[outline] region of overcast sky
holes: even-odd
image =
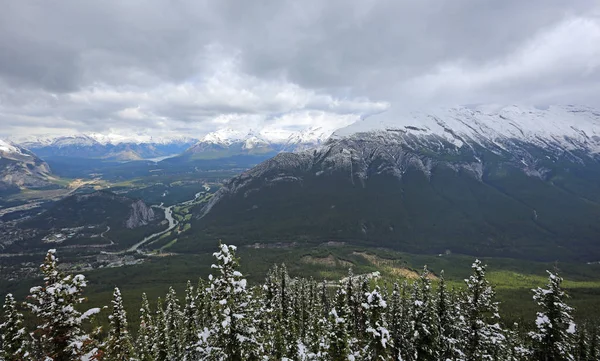
[[[600,107],[600,2],[596,0],[437,0],[397,0],[375,1],[355,0],[191,1],[82,0],[0,0],[0,136],[62,134],[78,132],[147,133],[157,135],[185,134],[197,137],[223,126],[271,127],[298,129],[324,121],[341,126],[361,117],[377,114],[393,116],[394,109],[419,108],[481,103],[544,105],[572,103]]]

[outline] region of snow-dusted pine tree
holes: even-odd
[[[167,338],[167,334],[165,331],[165,312],[162,300],[160,297],[157,300],[157,304],[154,319],[154,333],[152,337],[152,353],[154,357],[155,361],[167,361],[168,347]]]
[[[454,320],[455,316],[452,312],[451,306],[446,283],[443,270],[440,274],[440,279],[437,291],[436,308],[438,320],[438,331],[440,339],[440,359],[444,360],[451,359],[455,355],[456,334],[454,331]]]
[[[327,318],[324,317],[323,312],[324,308],[323,301],[320,290],[322,289],[312,278],[308,285],[308,313],[309,317],[307,324],[306,338],[305,342],[308,349],[307,352],[310,356],[310,360],[320,360],[324,358],[328,347],[327,343],[327,339],[325,336],[328,325]]]
[[[511,329],[506,329],[505,332],[504,353],[502,356],[502,360],[511,361],[524,361],[531,360],[531,350],[525,346],[523,338],[519,332],[519,325],[515,323]]]
[[[168,361],[181,361],[183,357],[182,338],[183,340],[182,317],[182,313],[178,298],[174,289],[170,287],[165,300],[164,329],[167,355],[166,356]]]
[[[277,273],[278,273],[277,267],[276,265],[268,271],[265,281],[260,290],[260,302],[256,321],[258,332],[258,341],[261,345],[265,353],[270,355],[274,355],[276,351],[275,338],[275,334],[277,331],[277,320],[276,307],[278,296],[278,291],[279,285]]]
[[[548,271],[549,276],[547,287],[534,289],[534,299],[540,309],[537,314],[536,325],[536,330],[530,333],[533,343],[534,359],[542,361],[570,361],[574,360],[574,335],[576,331],[576,327],[573,321],[572,316],[573,309],[565,303],[567,296],[561,287],[562,279],[556,274]]]
[[[18,361],[26,359],[29,357],[29,335],[23,326],[23,316],[17,309],[17,305],[12,294],[10,293],[6,295],[3,307],[3,313],[2,324],[0,324],[0,343],[1,347],[0,352],[0,360],[9,361]]]
[[[402,305],[400,287],[398,283],[396,282],[393,287],[389,302],[388,312],[388,316],[390,332],[393,344],[391,354],[392,360],[397,360],[402,357],[400,348],[403,343],[403,334]]]
[[[443,270],[440,275],[440,279],[437,290],[436,299],[436,311],[439,322],[438,329],[440,340],[440,346],[439,351],[441,360],[460,360],[463,358],[464,342],[465,318],[463,314],[460,300],[457,292],[452,292],[448,290]]]
[[[346,292],[344,288],[340,287],[337,292],[335,298],[335,304],[330,313],[330,317],[329,321],[330,327],[329,331],[328,352],[328,360],[335,361],[347,361],[350,354],[350,339],[349,330],[350,324],[349,320],[350,312],[349,308],[347,304]]]
[[[297,329],[294,320],[294,293],[290,278],[288,274],[285,264],[282,264],[280,270],[280,281],[281,283],[279,305],[279,323],[283,337],[283,356],[292,360],[298,360],[298,344]]]
[[[238,270],[239,262],[235,254],[236,247],[220,244],[218,252],[213,254],[219,262],[211,267],[217,270],[216,276],[210,275],[210,293],[214,310],[214,316],[212,324],[200,332],[199,338],[198,351],[205,360],[236,361],[258,360],[260,355],[258,355],[259,346],[256,337],[256,330],[253,326],[253,321],[249,317],[249,300],[250,296],[247,289],[247,283],[243,276]]]
[[[439,321],[435,306],[431,292],[431,285],[430,274],[427,268],[425,267],[418,281],[414,283],[412,320],[414,332],[412,342],[414,343],[416,354],[416,359],[426,361],[435,361],[439,360]]]
[[[184,355],[183,359],[186,361],[190,361],[198,359],[198,357],[195,346],[198,342],[198,309],[197,311],[198,305],[197,299],[198,295],[195,291],[190,281],[188,281],[186,289],[185,304],[182,323],[183,327],[182,348]]]
[[[30,302],[26,304],[33,314],[40,322],[34,333],[34,337],[41,355],[34,355],[42,359],[48,358],[54,361],[72,361],[83,357],[90,359],[94,358],[98,350],[90,337],[82,328],[82,322],[101,310],[94,308],[82,313],[77,310],[76,306],[84,302],[85,298],[80,297],[86,285],[86,281],[84,275],[63,275],[58,269],[57,264],[56,251],[52,249],[47,252],[44,263],[40,267],[44,277],[44,285],[31,288]]]
[[[119,288],[115,288],[112,303],[113,309],[112,313],[109,317],[110,325],[108,336],[105,347],[105,355],[103,360],[110,361],[123,361],[138,360],[134,357],[134,353],[130,335],[128,331],[126,313],[123,306],[122,297]]]
[[[142,302],[140,310],[140,322],[136,346],[138,357],[140,361],[154,361],[153,348],[153,343],[155,331],[149,303],[146,294],[142,293]]]
[[[367,317],[366,340],[366,345],[362,353],[362,358],[368,360],[389,360],[392,347],[392,343],[386,319],[387,302],[382,297],[378,285],[374,290],[366,294],[366,302],[361,306],[365,309]]]
[[[466,297],[464,308],[466,322],[465,339],[465,357],[466,361],[475,361],[496,360],[498,355],[501,353],[504,340],[503,331],[499,324],[498,304],[494,300],[495,294],[491,286],[485,276],[485,266],[477,259],[472,266],[473,274],[465,281],[467,286]]]
[[[588,361],[589,345],[587,330],[584,324],[577,327],[576,338],[577,338],[575,354],[575,361]]]
[[[400,288],[400,326],[397,328],[400,330],[400,334],[396,337],[402,342],[396,349],[400,351],[400,359],[408,361],[415,361],[416,359],[417,353],[415,345],[412,341],[414,337],[414,332],[413,312],[414,304],[408,283],[405,279]],[[394,348],[397,345],[393,345]]]
[[[592,325],[590,335],[590,342],[588,356],[589,360],[596,360],[600,359],[600,334],[599,330],[600,326],[596,325]]]
[[[200,278],[196,287],[196,300],[197,306],[196,310],[197,330],[202,330],[212,319],[210,296],[207,291],[208,283],[204,279]]]

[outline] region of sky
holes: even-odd
[[[393,118],[395,111],[482,103],[543,105],[554,104],[580,104],[600,108],[600,4],[597,0],[447,0],[330,0],[182,1],[94,0],[28,1],[0,0],[0,137],[51,136],[78,133],[147,134],[166,137],[184,135],[196,138],[222,127],[298,130],[315,125],[344,126],[358,119],[373,116]]]

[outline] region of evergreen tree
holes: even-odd
[[[499,324],[499,318],[497,302],[494,301],[495,293],[485,277],[485,266],[477,259],[472,266],[473,274],[466,280],[467,290],[465,304],[466,323],[465,352],[465,357],[466,361],[475,361],[494,360],[501,352],[502,344],[504,340],[503,332]]]
[[[259,295],[261,301],[257,311],[257,322],[259,332],[257,336],[260,343],[266,355],[275,355],[276,351],[276,334],[279,330],[277,326],[278,319],[277,310],[279,284],[277,275],[278,271],[276,264],[274,267],[270,269],[265,280],[265,282],[260,290]]]
[[[588,357],[589,361],[595,360],[599,360],[600,358],[600,350],[599,346],[600,342],[600,337],[599,326],[597,325],[592,325],[591,329],[590,340],[590,344],[589,348]]]
[[[165,302],[166,306],[164,316],[164,328],[166,347],[166,356],[168,361],[179,361],[183,359],[182,340],[183,336],[182,327],[182,314],[178,299],[175,290],[170,286]]]
[[[197,322],[196,329],[201,331],[212,319],[211,307],[210,301],[210,297],[207,291],[208,285],[204,279],[200,278],[197,285],[196,290],[196,304],[197,302],[196,316],[195,317]]]
[[[55,361],[69,361],[80,357],[95,358],[98,350],[95,346],[91,337],[82,328],[82,322],[100,311],[100,309],[91,309],[82,314],[76,309],[77,305],[83,303],[85,299],[81,295],[86,285],[85,277],[81,275],[63,275],[58,269],[55,249],[51,249],[47,253],[44,263],[40,267],[44,277],[44,285],[31,288],[30,302],[26,304],[34,316],[41,321],[34,333],[37,346],[41,354],[37,355],[43,359],[48,358]]]
[[[432,298],[431,291],[431,282],[429,278],[429,270],[425,267],[418,281],[414,284],[412,321],[414,332],[413,342],[415,346],[417,359],[425,361],[437,361],[439,358],[439,321]]]
[[[108,338],[106,345],[106,352],[104,360],[109,361],[126,361],[135,360],[133,348],[131,341],[131,337],[127,329],[127,324],[126,313],[123,306],[121,293],[119,289],[115,288],[112,301],[113,309],[112,313],[109,317],[110,323]]]
[[[562,278],[555,274],[548,271],[549,277],[546,288],[538,288],[533,290],[534,294],[533,297],[540,309],[537,314],[536,325],[536,330],[530,334],[534,344],[534,359],[542,361],[571,361],[575,359],[573,350],[576,328],[571,315],[573,309],[564,302],[567,296],[561,287]]]
[[[438,320],[438,332],[440,339],[440,360],[450,360],[456,358],[457,342],[458,344],[456,328],[456,315],[454,312],[448,292],[443,270],[440,275],[440,280],[437,292],[437,303],[436,308]]]
[[[237,270],[239,262],[235,255],[236,247],[222,244],[219,251],[214,254],[218,262],[212,267],[218,271],[217,276],[210,275],[210,293],[214,310],[214,319],[210,328],[206,328],[201,332],[198,350],[203,357],[208,360],[240,361],[244,360],[255,360],[259,358],[258,352],[259,348],[256,339],[256,330],[253,326],[250,318],[249,301],[250,296],[247,289],[247,283],[242,274]]]
[[[165,312],[162,300],[159,296],[157,303],[155,315],[154,320],[154,334],[152,338],[152,351],[155,361],[168,361],[168,349],[167,334],[165,331],[166,327]]]
[[[350,354],[349,331],[350,322],[349,321],[350,311],[346,302],[347,298],[344,288],[340,287],[336,293],[335,304],[330,313],[330,323],[328,356],[328,360],[335,361],[347,361]]]
[[[299,282],[300,282],[299,293],[301,298],[300,317],[299,319],[300,323],[300,329],[299,336],[303,343],[305,343],[307,330],[308,330],[309,316],[309,302],[308,283],[306,279],[302,278]]]
[[[140,310],[140,322],[136,345],[139,361],[154,361],[153,348],[153,343],[155,331],[153,322],[149,303],[146,294],[142,293],[142,304]]]
[[[327,339],[325,335],[328,323],[326,318],[324,318],[323,313],[324,305],[323,305],[322,288],[312,279],[311,279],[308,286],[309,300],[308,306],[309,312],[309,317],[306,342],[310,358],[316,360],[320,360],[325,357],[327,350]]]
[[[6,295],[3,310],[3,322],[0,326],[0,343],[1,347],[0,352],[0,360],[11,361],[17,361],[26,359],[30,356],[28,351],[29,345],[29,336],[23,325],[23,315],[17,310],[17,306],[13,296],[11,293]]]
[[[577,344],[575,356],[576,361],[588,361],[588,354],[589,348],[586,329],[583,325],[577,328]]]
[[[400,291],[400,317],[398,329],[400,330],[400,334],[397,337],[401,343],[396,349],[400,351],[401,357],[402,360],[411,361],[415,361],[417,356],[417,351],[413,341],[415,330],[414,318],[413,313],[414,303],[411,295],[409,291],[409,285],[405,280],[402,284]]]
[[[366,295],[366,302],[362,305],[366,312],[367,316],[367,326],[366,331],[367,337],[366,342],[366,346],[363,351],[363,358],[370,360],[388,360],[390,355],[392,346],[386,318],[386,313],[387,303],[382,297],[378,286],[374,290]]]
[[[519,325],[515,323],[512,328],[505,330],[505,341],[504,354],[502,355],[502,359],[508,361],[525,361],[531,359],[531,350],[525,347],[525,344],[523,339],[519,333]]]
[[[394,283],[392,293],[390,299],[388,316],[390,328],[390,332],[393,344],[391,354],[391,359],[396,360],[401,359],[402,355],[401,350],[401,346],[403,343],[403,328],[404,326],[402,318],[402,303],[399,283]]]
[[[296,325],[294,321],[294,305],[293,289],[291,286],[291,280],[288,274],[285,264],[282,264],[280,270],[280,282],[281,282],[279,306],[279,324],[282,328],[280,332],[283,336],[283,355],[290,360],[298,360],[298,341]]]
[[[195,349],[195,345],[199,342],[198,335],[198,299],[197,301],[198,294],[194,289],[189,280],[187,283],[185,301],[185,307],[183,313],[183,340],[182,347],[184,354],[184,360],[195,360],[199,357]]]

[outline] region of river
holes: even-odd
[[[159,206],[152,206],[158,208],[163,209],[165,214],[165,218],[169,223],[168,228],[162,231],[149,235],[139,242],[135,244],[131,247],[125,250],[115,253],[120,254],[136,251],[139,247],[156,238],[170,231],[176,227],[178,223],[173,217],[172,212],[173,205],[168,207],[164,207],[162,202]]]

